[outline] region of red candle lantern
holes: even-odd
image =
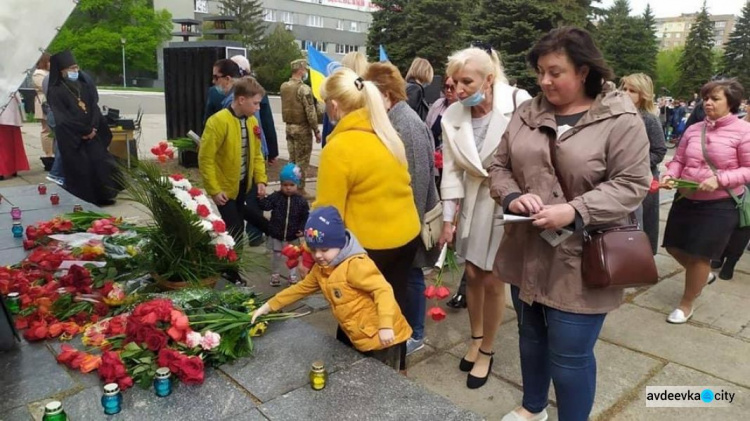
[[[45,195],[47,192],[47,186],[43,183],[39,183],[38,187],[38,191],[40,195]]]
[[[58,194],[54,193],[50,195],[50,201],[52,205],[58,205],[60,201]]]

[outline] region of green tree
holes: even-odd
[[[228,28],[237,29],[240,34],[230,35],[225,38],[229,39],[239,41],[247,48],[252,49],[260,48],[265,30],[265,24],[263,20],[263,6],[261,0],[219,0],[221,14],[225,16],[234,16],[237,20],[228,24]],[[204,29],[212,29],[213,25],[204,25]],[[215,36],[207,36],[206,39],[218,38]]]
[[[653,77],[656,63],[656,41],[653,27],[648,27],[643,17],[630,16],[629,0],[616,0],[611,8],[606,10],[604,19],[596,32],[596,38],[605,58],[613,69],[618,79],[624,76],[635,73],[646,73]],[[646,11],[651,14],[650,8]]]
[[[677,83],[680,78],[680,71],[677,64],[684,51],[684,47],[679,47],[674,49],[658,51],[656,65],[656,79],[654,79],[654,89],[657,97],[665,95],[672,96],[677,94]]]
[[[725,48],[722,63],[722,73],[730,76],[737,77],[747,92],[750,92],[750,0],[745,5]]]
[[[142,75],[155,76],[157,65],[156,55],[158,47],[171,37],[170,32],[172,27],[171,16],[166,10],[155,11],[151,0],[80,0],[77,6],[49,47],[50,52],[54,53],[67,49],[71,50],[82,68],[102,81],[107,82],[119,81],[122,73],[122,46],[121,39],[125,39],[126,70],[127,76]]]
[[[531,92],[538,91],[535,77],[526,62],[526,56],[536,41],[544,34],[556,27],[567,24],[585,26],[591,2],[580,0],[565,0],[552,2],[540,0],[481,0],[470,25],[470,32],[475,39],[491,44],[499,52],[508,77],[515,78],[518,86]]]
[[[656,32],[656,23],[654,15],[649,3],[643,13],[641,21],[644,27],[644,57],[646,57],[645,71],[653,80],[656,76],[656,66],[657,56],[659,52],[659,41]]]
[[[444,72],[448,57],[451,53],[464,45],[460,33],[462,26],[462,2],[454,0],[412,0],[406,5],[405,12],[407,16],[406,24],[412,36],[407,40],[404,48],[407,61],[402,69],[407,70],[411,59],[418,56],[427,59],[432,65],[436,75],[440,75]]]
[[[685,46],[683,54],[680,58],[678,64],[680,71],[681,77],[677,86],[677,91],[680,96],[687,97],[692,97],[693,93],[698,92],[701,86],[711,79],[713,72],[713,24],[710,20],[705,1],[694,22],[691,27]]]
[[[379,56],[379,46],[383,45],[387,52],[390,61],[403,71],[407,69],[414,57],[410,53],[408,43],[413,40],[408,37],[409,31],[405,10],[408,0],[373,0],[372,4],[379,8],[371,14],[373,18],[368,35],[367,48],[367,54],[371,61],[377,61]],[[432,41],[437,43],[437,39]]]
[[[250,60],[253,65],[253,69],[257,76],[258,81],[268,92],[278,92],[282,83],[291,78],[291,61],[302,58],[302,53],[296,43],[294,35],[289,31],[285,29],[283,25],[277,25],[275,29],[263,40],[261,48],[253,52]]]

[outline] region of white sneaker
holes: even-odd
[[[535,414],[530,418],[526,418],[521,415],[517,412],[519,408],[512,411],[504,416],[500,421],[545,421],[548,419],[548,415],[545,409],[539,413]]]
[[[691,313],[686,316],[682,310],[678,308],[678,309],[673,310],[667,318],[667,322],[674,324],[683,324],[687,322],[691,318],[693,314],[693,309],[691,309]]]

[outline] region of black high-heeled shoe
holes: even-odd
[[[484,351],[480,347],[479,352],[482,354],[491,357],[486,376],[480,378],[474,376],[469,373],[467,379],[467,387],[470,389],[476,389],[482,387],[487,381],[489,377],[494,360],[494,352],[488,353]]]
[[[464,294],[457,293],[445,304],[448,306],[455,309],[460,309],[465,308],[467,307],[466,298]]]
[[[465,357],[463,357],[460,362],[459,367],[459,369],[463,372],[469,372],[473,369],[474,363],[465,359]],[[475,337],[476,336],[471,336],[472,341],[473,340],[478,340],[483,339],[483,336]]]

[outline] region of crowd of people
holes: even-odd
[[[622,305],[623,288],[591,288],[583,281],[583,238],[594,229],[637,221],[649,237],[651,255],[663,246],[685,269],[685,292],[666,321],[677,325],[689,321],[702,290],[717,278],[712,271],[729,280],[750,239],[750,228],[741,227],[738,209],[750,183],[750,121],[738,115],[745,106],[745,89],[734,79],[709,80],[691,102],[655,99],[654,85],[646,74],[621,75],[616,88],[615,75],[586,29],[561,26],[537,40],[527,57],[541,91],[536,97],[509,83],[497,50],[478,42],[447,57],[440,99],[428,105],[424,88],[435,79],[430,62],[416,57],[404,77],[391,62],[369,63],[362,53],[349,53],[324,81],[318,102],[306,82],[310,72],[305,59],[292,61],[292,78],[279,87],[290,162],[281,169],[279,191],[269,194],[267,168],[278,157],[278,141],[266,91],[253,76],[249,61],[241,56],[216,61],[212,69],[213,87],[208,91],[198,164],[204,186],[238,244],[267,245],[272,260],[270,286],[290,285],[254,313],[254,317],[277,310],[317,291],[328,300],[339,325],[335,336],[344,343],[405,373],[406,356],[424,347],[426,269],[432,268],[444,246],[450,245],[466,265],[461,285],[447,305],[468,310],[468,347],[457,368],[466,373],[466,387],[481,388],[489,378],[497,348],[496,338],[505,308],[506,283],[517,316],[523,396],[519,406],[501,419],[505,421],[546,420],[550,383],[554,385],[560,420],[587,420],[597,391],[594,347],[607,314]],[[115,179],[115,167],[107,148],[112,137],[98,107],[98,94],[91,77],[80,71],[70,51],[41,59],[34,80],[40,90],[44,163],[72,194],[96,204],[112,203],[118,191]],[[5,148],[23,146],[13,106],[0,115],[0,140]],[[285,268],[282,248],[303,242],[310,248],[314,265]],[[659,192],[653,189],[654,179],[663,190],[679,186],[659,245]],[[442,230],[433,247],[422,240],[426,215],[436,208],[442,211]],[[313,141],[322,143],[315,195],[305,189]],[[669,138],[680,136],[679,146],[663,174],[659,174]],[[0,158],[0,177],[28,168],[28,162],[11,162]],[[509,223],[509,215],[529,218],[525,223]],[[239,273],[232,273],[232,281],[243,283]],[[551,240],[548,233],[568,235]]]

